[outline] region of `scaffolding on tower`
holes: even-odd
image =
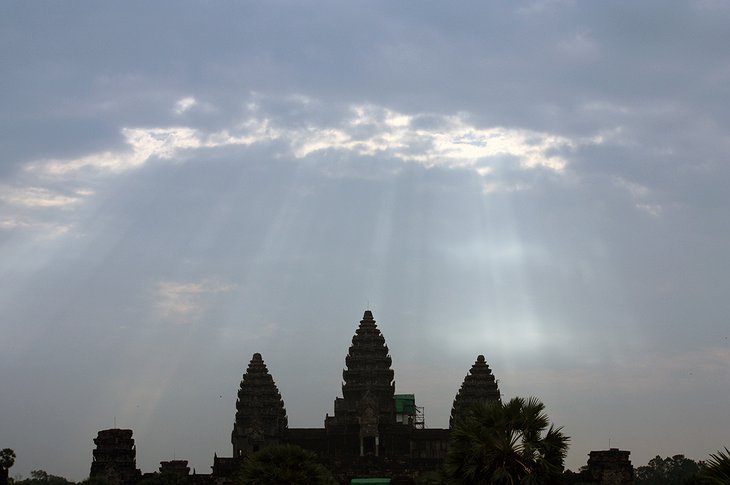
[[[396,410],[396,422],[404,424],[409,424],[416,429],[425,429],[424,407],[420,406],[416,406],[414,394],[396,394],[394,395]]]

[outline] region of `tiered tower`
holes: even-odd
[[[286,411],[279,391],[262,358],[261,354],[255,353],[252,358],[241,382],[236,405],[237,409],[232,437],[233,453],[234,457],[245,456],[257,451],[262,447],[280,442],[288,426]]]
[[[120,429],[114,428],[99,431],[97,436],[94,440],[96,447],[92,453],[93,459],[90,472],[90,477],[104,478],[110,485],[121,485],[135,483],[141,478],[141,472],[136,467],[136,451],[133,437],[133,431],[129,429]]]
[[[383,426],[395,425],[396,421],[394,372],[391,368],[392,361],[384,338],[377,326],[371,311],[366,310],[353,338],[346,360],[346,367],[343,371],[342,397],[335,400],[335,416],[327,419],[327,427],[333,431],[336,427],[358,433],[359,455],[378,454],[381,447],[380,436]]]
[[[462,417],[475,403],[482,401],[499,401],[501,400],[497,382],[483,355],[479,355],[476,361],[465,378],[454,400],[449,423],[449,427],[453,428],[455,421]]]
[[[342,399],[338,399],[335,404],[335,416],[352,419],[361,414],[364,407],[369,407],[378,419],[388,423],[395,420],[394,391],[395,393],[394,372],[391,368],[392,361],[384,338],[377,326],[371,311],[366,310],[353,338],[348,354],[345,359],[346,367],[343,371]]]

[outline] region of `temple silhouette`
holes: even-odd
[[[469,370],[454,398],[448,429],[426,428],[422,408],[417,406],[414,394],[396,394],[391,358],[384,338],[370,310],[366,310],[349,347],[342,376],[342,396],[334,399],[334,415],[326,415],[323,428],[289,428],[285,403],[260,353],[254,353],[240,383],[231,438],[232,457],[214,456],[211,474],[191,474],[186,460],[162,461],[159,472],[142,474],[136,467],[134,443],[131,430],[113,429],[98,431],[91,469],[91,477],[103,477],[113,485],[131,485],[147,479],[163,478],[162,483],[184,483],[194,485],[222,485],[234,482],[246,457],[265,447],[280,444],[293,444],[314,452],[323,464],[329,468],[340,483],[349,484],[354,478],[389,477],[392,483],[413,484],[421,474],[438,470],[446,457],[451,426],[476,402],[487,400],[500,401],[498,383],[483,355],[479,355]],[[631,467],[627,452],[621,452],[619,467]],[[598,481],[582,481],[576,476],[570,483],[605,483]],[[605,465],[602,452],[598,452],[596,462]]]
[[[214,467],[229,468],[227,462],[246,456],[265,446],[282,443],[295,444],[315,452],[338,477],[371,475],[380,476],[412,476],[422,472],[435,470],[445,457],[450,430],[426,428],[421,407],[417,407],[414,394],[396,394],[391,358],[384,338],[377,326],[371,311],[367,310],[364,314],[345,359],[346,368],[342,372],[342,396],[334,400],[334,415],[325,417],[323,428],[289,428],[283,400],[260,354],[254,354],[241,382],[236,405],[236,413],[232,436],[233,458],[217,458]],[[451,416],[451,423],[472,404],[480,400],[499,400],[500,394],[496,380],[484,358],[480,355],[469,372],[455,398]]]

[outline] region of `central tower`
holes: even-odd
[[[342,398],[336,398],[334,405],[336,416],[327,418],[326,423],[328,429],[355,432],[359,439],[356,449],[360,455],[379,455],[382,447],[379,436],[384,427],[395,425],[396,419],[394,395],[395,391],[394,373],[391,367],[392,361],[384,338],[377,326],[371,311],[366,310],[353,338],[345,361],[346,367],[343,371]]]
[[[343,372],[343,382],[342,390],[344,400],[354,403],[362,400],[366,397],[377,402],[381,413],[391,414],[395,388],[394,379],[394,372],[391,368],[392,361],[384,338],[377,326],[371,311],[367,309],[353,338],[345,360],[347,368]]]

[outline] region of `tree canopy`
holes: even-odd
[[[63,477],[50,474],[43,470],[34,470],[30,472],[30,478],[20,479],[14,480],[13,485],[70,485],[74,483]]]
[[[671,457],[663,458],[657,456],[651,460],[646,466],[637,467],[635,471],[635,485],[687,485],[699,483],[698,479],[701,464],[680,454]]]
[[[314,453],[294,445],[278,445],[267,447],[253,454],[244,464],[242,471],[242,485],[291,485],[308,483],[326,485],[337,485],[337,483],[327,468],[318,461]]]
[[[474,406],[466,416],[455,424],[445,465],[446,476],[454,482],[467,485],[498,484],[549,484],[557,481],[563,470],[563,463],[567,453],[569,438],[562,433],[562,428],[554,428],[544,411],[545,405],[535,397],[525,398],[517,397],[506,403],[484,401]]]
[[[7,470],[14,465],[16,456],[14,450],[10,448],[5,448],[0,451],[0,467]]]

